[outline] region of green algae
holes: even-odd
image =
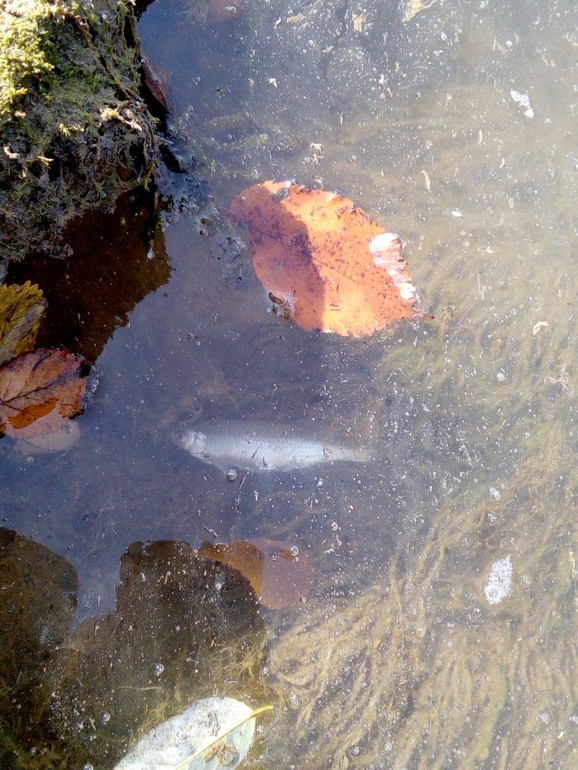
[[[49,5],[40,5],[29,0],[21,0],[4,6],[0,11],[0,119],[4,122],[11,114],[18,101],[25,95],[28,89],[27,84],[34,78],[46,78],[53,69],[50,40],[46,40],[46,33],[41,31],[41,26],[49,15]]]

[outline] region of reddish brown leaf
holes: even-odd
[[[230,211],[233,220],[248,230],[254,252],[253,263],[256,274],[271,298],[305,330],[319,329],[323,331],[355,336],[370,334],[392,321],[412,317],[419,313],[417,293],[411,282],[402,253],[401,239],[396,234],[388,233],[348,199],[328,191],[314,190],[298,185],[268,181],[246,189],[233,200]]]
[[[86,388],[86,378],[83,374],[83,360],[79,357],[61,350],[40,349],[33,352],[21,355],[0,367],[0,432],[19,439],[29,439],[36,436],[49,434],[60,429],[68,419],[82,410],[82,401]]]
[[[308,560],[298,548],[273,540],[262,538],[234,541],[228,544],[212,544],[206,541],[198,550],[199,555],[237,569],[251,584],[261,604],[271,609],[277,609],[297,603],[310,592],[314,579],[314,571]]]

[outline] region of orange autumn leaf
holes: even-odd
[[[208,558],[238,570],[250,583],[256,594],[260,604],[271,609],[277,609],[297,603],[310,592],[314,579],[314,571],[308,560],[298,548],[271,539],[260,538],[234,541],[228,544],[214,544],[204,542],[197,552],[200,556]]]
[[[82,399],[86,390],[83,358],[61,350],[40,349],[18,356],[0,367],[0,432],[19,439],[28,439],[57,431],[73,416],[82,410]]]
[[[313,329],[353,336],[368,335],[394,321],[419,315],[417,291],[412,284],[402,254],[402,239],[394,233],[388,233],[349,199],[327,191],[309,189],[303,186],[268,181],[243,190],[233,201],[230,208],[231,219],[248,231],[253,249],[253,264],[256,274],[271,298],[302,328],[308,331]]]

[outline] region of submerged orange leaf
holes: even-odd
[[[198,554],[238,570],[250,583],[262,605],[271,609],[277,609],[297,603],[310,592],[314,579],[314,572],[307,559],[296,546],[290,546],[274,540],[260,538],[234,541],[228,544],[212,544],[206,541],[198,550]]]
[[[337,194],[321,190],[311,190],[303,186],[269,181],[247,188],[232,201],[230,212],[233,220],[248,231],[253,248],[253,265],[259,279],[272,299],[305,330],[318,329],[343,335],[359,336],[373,333],[390,322],[419,314],[417,292],[411,282],[402,253],[401,238],[393,233],[388,233],[350,200]]]
[[[84,365],[81,357],[60,350],[41,349],[21,355],[0,367],[0,432],[19,439],[29,439],[59,430],[68,419],[82,410],[82,399],[86,390],[86,378],[83,374]]]

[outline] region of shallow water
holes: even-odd
[[[575,766],[578,737],[578,693],[575,681],[577,444],[576,379],[577,298],[576,11],[574,2],[437,2],[404,21],[396,5],[368,2],[364,11],[346,3],[304,2],[290,12],[277,1],[249,4],[231,21],[207,26],[193,23],[185,4],[156,2],[140,21],[144,52],[157,69],[168,72],[172,127],[180,152],[193,153],[212,197],[200,196],[198,210],[173,213],[152,246],[157,260],[169,259],[170,279],[122,318],[97,358],[99,382],[93,402],[80,418],[80,443],[65,456],[21,457],[7,439],[2,442],[2,526],[63,556],[79,577],[56,580],[64,596],[78,593],[78,608],[63,610],[60,629],[39,645],[54,665],[43,668],[60,704],[38,708],[22,744],[35,755],[49,747],[71,763],[110,767],[129,739],[202,694],[229,694],[259,706],[265,698],[277,706],[251,761],[255,767],[484,768]],[[401,324],[363,341],[307,333],[271,313],[226,210],[234,195],[257,180],[289,178],[341,192],[404,238],[412,278],[434,320]],[[197,548],[206,538],[228,541],[259,536],[298,544],[316,569],[317,581],[305,604],[252,617],[247,631],[232,601],[209,618],[204,589],[191,587],[200,625],[182,645],[168,621],[178,624],[177,587],[159,596],[162,575],[196,573],[189,552],[156,541],[177,541]],[[170,425],[190,416],[308,422],[352,443],[371,441],[375,459],[366,465],[321,467],[290,474],[251,475],[231,485],[217,469],[196,462],[168,440]],[[244,650],[226,669],[197,641],[200,633]],[[488,582],[492,565],[510,559],[513,575],[496,602]],[[99,678],[88,661],[125,659],[124,673]],[[27,599],[33,622],[48,629],[46,604]],[[118,629],[138,621],[142,650]],[[159,645],[147,651],[147,605]],[[87,356],[96,334],[77,335]],[[45,582],[32,566],[20,556],[33,583]],[[98,636],[98,624],[112,628],[107,643]],[[202,683],[180,659],[202,668]],[[123,553],[123,591],[115,596]],[[151,553],[132,547],[136,541],[151,542]],[[152,594],[139,594],[139,574]],[[169,272],[158,269],[158,287]]]

